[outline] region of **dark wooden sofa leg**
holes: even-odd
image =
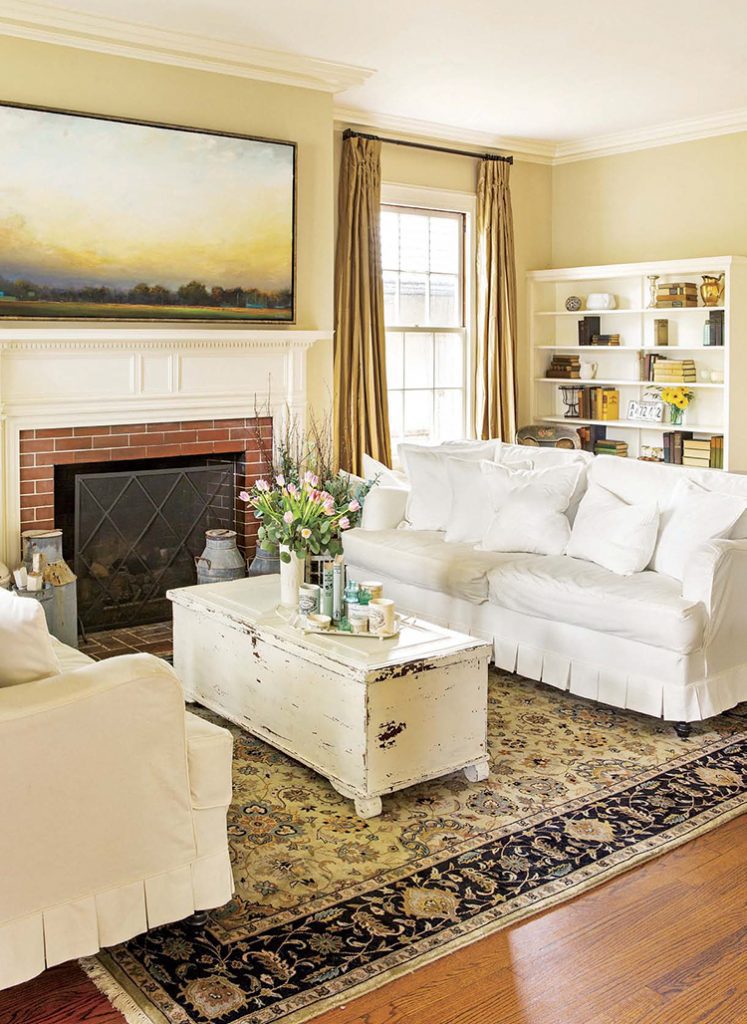
[[[686,739],[691,735],[692,729],[691,723],[687,722],[678,722],[673,725],[678,738]]]

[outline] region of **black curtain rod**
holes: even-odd
[[[343,131],[343,139],[355,137],[378,141],[383,143],[414,148],[479,159],[491,160],[513,164],[513,157],[489,153],[478,153],[470,151],[440,146],[397,139],[386,138],[349,129]]]

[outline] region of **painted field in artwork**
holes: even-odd
[[[294,316],[294,201],[295,147],[289,144],[0,105],[0,317],[58,319],[292,321]]]

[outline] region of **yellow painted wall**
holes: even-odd
[[[0,36],[0,98],[11,101],[240,133],[298,142],[297,277],[297,327],[332,330],[332,310],[333,236],[332,99],[331,94],[88,52]]]
[[[747,254],[747,131],[695,141],[554,166],[553,171],[552,224],[552,260],[555,267],[691,257]]]

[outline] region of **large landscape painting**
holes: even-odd
[[[251,321],[294,321],[295,144],[0,104],[0,316],[4,318]]]

